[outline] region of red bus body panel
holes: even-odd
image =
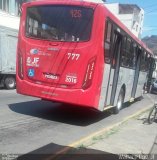
[[[85,42],[62,42],[43,40],[39,40],[31,38],[27,38],[25,35],[25,30],[26,8],[33,4],[35,5],[43,5],[42,1],[37,2],[24,4],[22,9],[23,11],[21,21],[17,53],[17,93],[38,97],[49,100],[70,103],[90,107],[98,108],[101,87],[104,64],[103,45],[102,40],[104,37],[104,27],[105,23],[97,20],[93,18],[92,30],[90,40]],[[103,7],[93,3],[82,2],[76,1],[77,2],[57,1],[44,1],[45,5],[51,4],[58,5],[67,5],[78,6],[82,6],[94,9],[94,17],[102,17],[104,20],[104,15],[102,11]],[[88,66],[93,67],[90,75],[92,78],[90,86],[83,90],[83,84],[86,77],[88,73]],[[35,76],[31,77],[28,76],[28,70],[33,68]],[[70,76],[74,77],[74,82],[67,82],[66,79]],[[36,50],[39,52],[36,54],[31,54],[31,50]],[[69,59],[69,54],[73,53],[77,56],[72,57],[72,55]],[[22,72],[23,78],[20,77],[20,72]],[[19,62],[19,58],[23,59]],[[78,53],[80,57],[77,57]]]

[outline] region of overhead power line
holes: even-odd
[[[157,26],[144,26],[147,27],[157,28]]]
[[[154,3],[154,4],[146,6],[147,7],[143,7],[144,9],[148,9],[154,7],[156,7],[157,5],[157,3]]]
[[[144,9],[145,12],[148,12],[157,10],[157,6],[154,7],[156,8],[148,9],[149,10]]]
[[[149,11],[145,13],[145,15],[148,14],[152,13],[156,13],[157,15],[157,10],[156,12],[157,9],[155,9],[150,11]]]

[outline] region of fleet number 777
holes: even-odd
[[[68,53],[68,59],[74,60],[78,60],[80,56],[80,54],[72,53]]]

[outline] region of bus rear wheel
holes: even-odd
[[[13,76],[9,76],[7,77],[6,77],[4,82],[5,88],[10,90],[11,89],[15,89],[16,85],[16,82],[14,77]]]
[[[122,109],[124,101],[124,91],[122,88],[119,93],[119,94],[116,107],[114,109],[114,114],[118,114],[121,109]]]

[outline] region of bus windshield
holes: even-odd
[[[90,35],[92,26],[93,16],[93,9],[89,8],[80,7],[74,6],[58,6],[48,5],[46,6],[41,6],[29,7],[27,10],[26,32],[26,36],[29,37],[33,38],[49,40],[54,41],[77,41],[87,41],[90,39]]]

